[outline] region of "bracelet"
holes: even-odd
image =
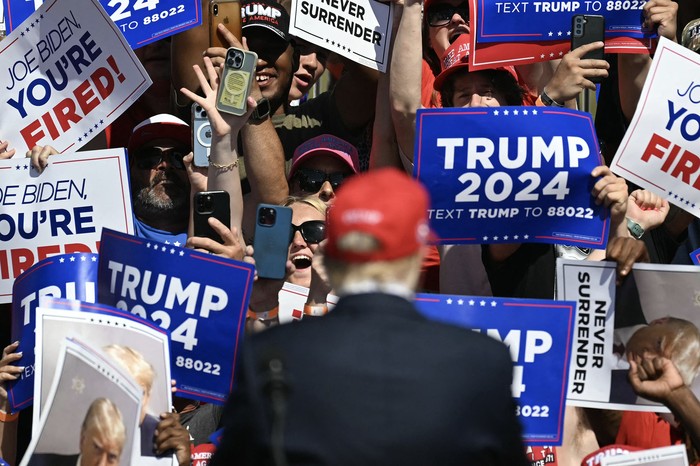
[[[326,303],[322,304],[304,304],[304,316],[322,316],[328,313],[328,307]]]
[[[15,414],[7,413],[1,409],[0,411],[0,422],[6,423],[15,421],[18,419],[19,413],[13,413]]]
[[[558,103],[548,96],[544,89],[543,89],[539,99],[546,106],[553,106],[562,108],[566,106],[563,104]]]
[[[229,164],[221,164],[211,161],[209,161],[209,165],[217,169],[224,171],[229,171],[233,169],[238,167],[238,159],[235,160],[235,161]]]
[[[249,308],[247,313],[247,317],[250,318],[260,320],[271,320],[278,317],[279,310],[279,306],[265,312],[256,312]]]

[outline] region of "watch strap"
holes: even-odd
[[[645,232],[644,228],[640,224],[629,218],[626,218],[627,223],[627,227],[631,235],[637,240],[641,239]]]

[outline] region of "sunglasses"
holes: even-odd
[[[320,220],[311,220],[302,223],[301,225],[296,225],[292,224],[292,228],[290,240],[290,245],[292,242],[295,234],[298,230],[302,237],[307,244],[318,244],[326,237],[326,225],[324,221]]]
[[[327,173],[318,170],[301,168],[296,171],[294,178],[299,180],[300,188],[304,191],[310,193],[316,193],[321,190],[322,186],[326,181],[330,182],[331,186],[335,190],[342,184],[345,179],[351,176],[351,174],[344,174],[339,172]]]
[[[136,151],[134,157],[134,164],[141,169],[154,169],[163,161],[166,154],[169,156],[170,164],[176,169],[181,170],[185,169],[183,158],[188,152],[172,148],[166,149],[165,150],[157,147],[151,147]]]
[[[450,22],[455,13],[459,14],[465,22],[469,23],[469,7],[467,1],[459,5],[455,6],[445,3],[439,3],[433,6],[431,6],[427,13],[427,18],[429,26],[434,27],[445,26]]]

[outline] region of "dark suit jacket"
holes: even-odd
[[[246,344],[239,369],[238,384],[225,410],[223,422],[227,429],[211,465],[246,464],[269,464],[271,411],[269,399],[269,372],[266,368],[271,358],[280,357],[284,366],[284,382],[288,387],[283,444],[288,464],[465,465],[527,465],[511,393],[512,365],[508,350],[502,343],[472,331],[426,320],[403,298],[382,294],[365,294],[342,298],[334,311],[324,317],[272,328],[252,337]]]
[[[28,466],[76,466],[79,455],[64,455],[45,453],[38,454],[34,454],[29,461]]]

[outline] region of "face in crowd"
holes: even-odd
[[[311,88],[318,80],[325,70],[328,52],[324,49],[308,42],[302,39],[297,38],[295,41],[297,50],[299,54],[299,66],[294,74],[288,98],[289,101],[296,100],[301,98],[308,93]]]
[[[176,141],[167,139],[158,139],[148,142],[133,153],[131,167],[132,196],[135,214],[140,218],[186,219],[189,214],[189,202],[190,186],[182,158],[190,152],[189,148]]]
[[[428,3],[426,18],[428,25],[428,34],[430,44],[438,57],[442,57],[451,44],[462,34],[466,33],[470,33],[469,18],[469,9],[467,0],[435,0]]]
[[[286,279],[291,283],[307,287],[311,285],[312,260],[320,242],[325,238],[325,215],[320,210],[306,202],[300,201],[291,204],[293,231],[289,249],[288,259],[294,264],[296,271]]]
[[[335,199],[336,191],[346,178],[350,177],[354,174],[353,170],[344,162],[333,156],[319,155],[312,158],[307,159],[296,171],[290,182],[290,195],[300,197],[315,194],[325,203],[330,204]]]
[[[269,100],[272,108],[278,108],[286,101],[292,81],[294,49],[291,44],[283,40],[273,32],[263,27],[248,27],[244,32],[249,49],[258,55],[258,61],[256,71],[256,80],[261,90],[262,95]]]

